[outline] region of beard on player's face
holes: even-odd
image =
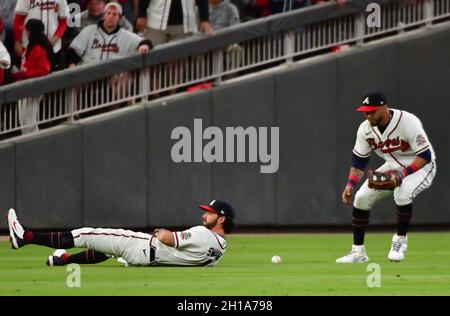
[[[206,212],[203,217],[203,226],[204,226],[209,229],[211,229],[217,225],[219,218],[217,215]]]

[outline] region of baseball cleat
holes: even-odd
[[[15,210],[11,208],[8,213],[8,224],[10,236],[10,241],[13,249],[17,249],[25,245],[27,243],[24,239],[24,233],[25,231],[23,227],[19,222],[16,215]]]
[[[407,250],[407,235],[403,236],[398,236],[400,235],[395,234],[392,239],[392,243],[391,248],[389,252],[388,257],[389,260],[397,262],[402,261],[405,259],[405,254]]]
[[[366,254],[364,245],[359,246],[355,245],[353,245],[351,251],[346,255],[336,260],[336,263],[364,263],[369,261],[369,259],[367,255]]]
[[[49,266],[62,266],[66,264],[64,258],[64,256],[68,254],[66,250],[62,249],[58,249],[54,251],[53,254],[48,257],[47,260],[46,264]]]

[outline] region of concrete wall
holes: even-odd
[[[5,213],[9,207],[16,207],[25,224],[38,228],[91,226],[130,227],[163,226],[187,226],[199,223],[202,213],[196,206],[216,198],[227,199],[236,207],[238,225],[330,225],[349,224],[351,208],[340,203],[340,195],[346,181],[357,127],[364,118],[354,110],[367,90],[380,89],[387,94],[390,106],[417,114],[423,123],[437,154],[438,174],[432,187],[420,195],[415,202],[413,223],[450,223],[450,168],[446,162],[450,160],[450,150],[448,146],[450,103],[449,74],[450,28],[440,27],[433,31],[427,30],[341,53],[324,56],[289,67],[282,71],[223,85],[214,89],[154,102],[83,121],[68,127],[62,127],[30,137],[25,137],[0,146],[0,207]],[[183,125],[193,132],[194,119],[202,119],[203,127],[217,126],[224,132],[226,127],[265,127],[278,126],[280,130],[280,163],[278,173],[260,174],[260,163],[174,163],[171,158],[171,149],[177,140],[171,139],[172,129]],[[371,222],[379,224],[394,223],[396,219],[393,200],[388,199],[376,205],[372,213]],[[373,156],[371,164],[376,167],[382,161]]]

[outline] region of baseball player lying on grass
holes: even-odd
[[[8,215],[8,223],[12,248],[17,249],[29,244],[35,244],[58,249],[66,249],[76,247],[86,248],[88,249],[76,254],[70,254],[65,251],[58,250],[48,257],[47,266],[60,266],[72,263],[85,264],[93,264],[105,261],[112,256],[116,258],[123,258],[127,265],[136,266],[215,266],[226,251],[225,235],[231,232],[234,226],[234,210],[228,203],[214,199],[209,205],[199,205],[201,209],[205,211],[203,218],[203,226],[195,226],[187,230],[174,232],[164,229],[157,229],[151,234],[120,229],[91,228],[87,227],[70,231],[43,233],[38,233],[23,227],[18,220],[14,209],[10,209]]]
[[[392,245],[387,257],[392,261],[400,261],[404,260],[407,247],[407,233],[410,219],[412,215],[413,199],[420,193],[430,186],[436,174],[435,154],[421,123],[416,116],[408,112],[388,108],[386,97],[380,92],[371,92],[365,96],[356,111],[364,113],[366,119],[359,127],[353,152],[352,163],[347,184],[342,194],[344,204],[352,204],[353,189],[362,177],[372,151],[385,160],[385,163],[374,172],[369,172],[369,177],[362,185],[356,194],[353,204],[352,224],[353,228],[353,246],[351,252],[345,256],[335,261],[339,263],[367,262],[369,259],[366,254],[364,243],[365,230],[369,222],[369,211],[377,201],[392,195],[396,204],[398,221],[397,232],[392,239]]]

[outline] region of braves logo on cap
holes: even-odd
[[[361,112],[365,112],[374,111],[383,106],[387,104],[387,100],[384,94],[380,92],[376,91],[378,92],[370,92],[364,96],[363,100],[361,104],[356,110],[356,111]]]
[[[225,215],[225,213],[223,209],[216,209],[220,214]],[[214,207],[214,205],[216,202],[216,200],[212,200],[214,201],[211,201],[210,205]]]

